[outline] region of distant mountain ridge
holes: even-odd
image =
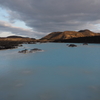
[[[11,35],[13,36],[9,36],[6,38],[25,38],[21,36]]]
[[[57,32],[53,32],[47,35],[40,39],[31,38],[27,37],[17,36],[13,35],[15,36],[1,37],[0,38],[0,42],[14,42],[25,43],[29,43],[42,42],[40,43],[45,42],[69,42],[84,43],[84,42],[91,43],[100,43],[100,33],[95,33],[87,29],[83,30],[77,31],[71,31]]]
[[[100,36],[100,33],[95,33],[87,29],[83,30],[81,30],[77,32],[75,31],[71,31],[57,32],[53,32],[47,35],[40,39],[40,41],[47,41],[51,42],[57,40],[63,40],[70,39],[83,37],[87,37]]]
[[[34,38],[25,37],[13,35],[12,36],[4,37],[0,37],[0,43],[1,41],[10,42],[8,41],[14,42],[12,41],[17,42],[22,42],[20,43],[25,42],[29,42],[27,43],[32,42],[36,42],[36,39]]]

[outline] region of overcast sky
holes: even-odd
[[[51,32],[60,31],[65,31],[69,30],[76,31],[83,29],[88,29],[95,32],[100,32],[100,0],[0,0],[0,36],[5,36],[14,34],[16,35],[20,35],[32,37],[39,38]]]

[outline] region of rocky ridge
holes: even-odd
[[[89,37],[100,36],[100,34],[99,33],[95,33],[91,31],[86,29],[87,30],[81,30],[77,32],[75,31],[71,31],[57,32],[53,32],[49,34],[48,35],[43,37],[43,38],[40,39],[41,42],[53,42],[59,40],[65,40],[77,38],[85,37]]]

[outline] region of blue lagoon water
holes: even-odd
[[[41,44],[25,44],[21,47],[17,49],[5,50],[0,51],[0,100],[100,100],[100,44],[91,44],[87,45],[77,44],[77,47],[68,47],[67,48],[66,43],[45,43]],[[25,54],[18,53],[19,50],[28,49],[32,49],[34,48],[39,48],[44,50],[44,52],[31,53]]]

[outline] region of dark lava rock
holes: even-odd
[[[0,50],[11,49],[12,49],[16,48],[21,45],[21,43],[17,42],[5,41],[0,41]],[[20,44],[20,45],[19,46],[19,44]]]
[[[88,43],[83,43],[83,45],[88,45]]]
[[[31,48],[30,53],[35,52],[44,51],[42,49],[34,48],[35,49],[32,49]]]
[[[70,44],[70,45],[67,46],[69,47],[76,47],[78,46],[74,44]]]
[[[21,47],[24,45],[20,44],[17,46]]]
[[[28,53],[32,53],[44,51],[41,49],[35,48],[33,49],[27,50],[27,49],[19,51],[18,53],[24,53],[24,54]]]
[[[30,52],[26,49],[18,52],[19,53],[25,53],[23,54]]]

